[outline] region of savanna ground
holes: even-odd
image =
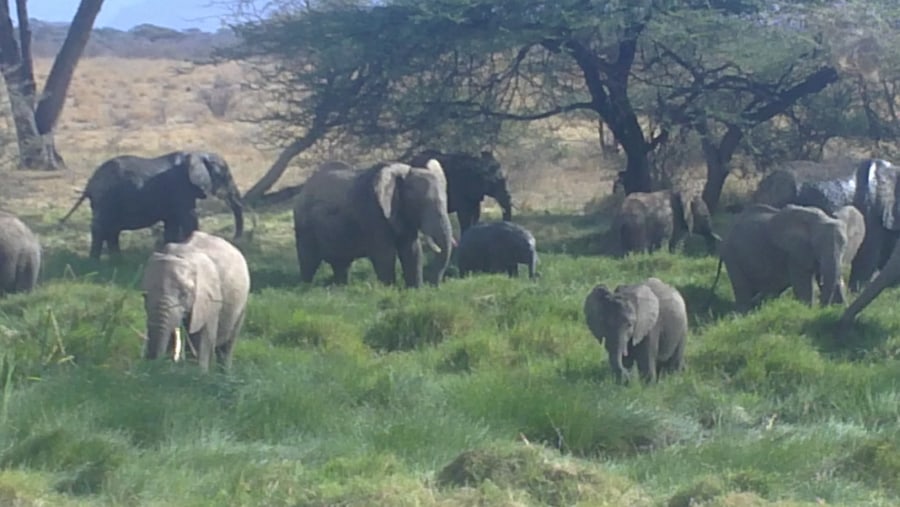
[[[605,215],[582,212],[608,193],[616,165],[599,166],[589,149],[591,129],[554,131],[555,139],[535,141],[535,149],[501,151],[520,208],[516,219],[535,232],[541,254],[539,281],[484,275],[409,292],[378,286],[367,262],[356,263],[349,287],[328,287],[329,269],[321,270],[313,287],[299,287],[288,210],[260,210],[252,239],[240,244],[250,262],[254,288],[232,373],[200,376],[195,365],[140,362],[143,308],[136,284],[154,237],[147,231],[124,234],[120,262],[87,260],[89,210],[84,206],[64,228],[56,226],[95,165],[118,153],[154,155],[175,149],[213,149],[227,157],[244,189],[266,168],[274,153],[255,148],[256,126],[234,121],[249,104],[237,97],[231,113],[218,118],[198,97],[198,90],[240,77],[238,68],[203,68],[182,76],[171,70],[182,64],[153,61],[91,59],[81,62],[57,140],[72,172],[55,175],[3,171],[0,197],[41,235],[47,257],[39,290],[0,301],[0,505],[38,506],[157,505],[613,505],[898,505],[900,497],[900,323],[888,292],[866,310],[852,339],[840,343],[830,335],[840,308],[811,309],[784,297],[747,316],[733,316],[727,276],[709,296],[717,262],[689,242],[683,253],[616,259],[594,254],[604,249]],[[631,283],[653,274],[682,290],[692,318],[687,371],[650,386],[618,386],[612,381],[604,350],[587,331],[581,312],[582,300],[594,283]],[[206,203],[202,228],[227,236],[231,231],[231,218],[213,203]],[[301,159],[284,182],[301,182],[310,165]]]

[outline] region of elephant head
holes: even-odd
[[[796,202],[799,189],[799,185],[796,176],[792,171],[785,169],[778,169],[773,171],[760,181],[752,197],[751,202],[757,204],[762,204],[780,208],[788,204]]]
[[[178,343],[178,329],[183,322],[187,325],[189,333],[193,334],[217,321],[218,311],[222,303],[222,293],[218,273],[214,264],[205,254],[198,252],[175,255],[155,251],[150,256],[143,275],[142,288],[144,292],[144,304],[147,317],[147,333],[144,354],[145,359],[157,359],[166,355],[170,343]]]
[[[439,283],[449,263],[453,245],[452,227],[447,209],[447,184],[445,175],[437,159],[429,159],[422,168],[400,163],[387,164],[379,170],[374,180],[374,190],[379,207],[395,232],[402,236],[411,235],[416,239],[419,231],[431,239],[433,248],[438,251],[438,258],[428,276],[426,281],[435,284]]]
[[[790,264],[789,269],[797,273],[814,275],[821,280],[820,304],[843,303],[846,299],[841,274],[843,258],[847,243],[847,227],[843,221],[829,217],[819,209],[792,205],[788,205],[773,216],[767,231],[773,245],[786,253]],[[804,276],[803,285],[811,287],[812,280],[807,281]]]
[[[675,229],[691,234],[699,234],[705,238],[707,249],[711,254],[715,253],[717,243],[722,240],[712,229],[711,213],[699,192],[673,191],[671,197],[671,202]]]
[[[239,239],[243,233],[243,206],[241,194],[235,183],[229,167],[223,158],[217,154],[211,153],[178,152],[174,154],[174,165],[185,167],[189,180],[198,190],[198,197],[205,198],[212,195],[224,200],[232,211],[235,221],[235,231],[234,238]]]
[[[499,162],[494,156],[492,152],[485,150],[480,153],[480,167],[486,183],[485,194],[494,198],[503,210],[502,217],[504,221],[512,221],[512,202],[508,187],[508,182]]]
[[[613,293],[604,285],[596,285],[585,299],[583,309],[589,329],[598,341],[604,344],[608,353],[610,366],[619,380],[627,377],[627,371],[633,360],[628,354],[653,331],[659,317],[659,301],[651,289],[643,285],[627,286],[619,286]]]

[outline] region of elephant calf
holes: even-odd
[[[652,277],[634,285],[619,285],[612,293],[605,285],[596,285],[586,297],[583,308],[588,327],[597,340],[604,343],[608,353],[610,365],[618,381],[627,380],[629,371],[635,361],[644,381],[655,381],[660,373],[679,371],[684,368],[684,353],[688,330],[688,322],[685,302],[678,290],[656,278]]]
[[[512,277],[518,276],[518,264],[528,265],[529,277],[533,280],[536,276],[536,267],[538,260],[535,240],[531,232],[521,226],[511,222],[482,222],[471,227],[462,234],[458,248],[458,264],[461,276],[465,276],[470,272],[507,273]]]
[[[637,252],[654,252],[662,247],[663,242],[667,242],[671,253],[686,234],[699,234],[705,237],[708,251],[713,254],[720,239],[712,230],[710,212],[699,194],[691,195],[678,191],[664,190],[650,193],[632,193],[626,197],[613,221],[614,234],[618,239],[622,253]]]
[[[42,254],[40,245],[37,236],[18,217],[10,213],[0,211],[0,296],[9,293],[30,291],[35,287],[40,270]]]
[[[145,295],[145,309],[147,316],[147,341],[144,355],[147,360],[165,356],[171,342],[179,347],[179,329],[182,323],[187,326],[190,346],[195,350],[202,370],[207,373],[214,354],[220,366],[227,370],[231,367],[233,349],[244,320],[250,287],[250,275],[245,259],[238,249],[222,238],[196,230],[184,243],[167,243],[151,255],[145,268],[142,285]],[[177,361],[180,351],[176,349],[175,356]]]

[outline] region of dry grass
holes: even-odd
[[[56,136],[57,143],[70,168],[69,172],[56,174],[21,172],[8,167],[2,171],[4,183],[0,189],[3,205],[36,214],[63,213],[71,204],[95,167],[110,157],[122,154],[153,156],[179,149],[216,151],[223,155],[233,168],[240,187],[246,190],[263,174],[278,154],[276,148],[266,148],[259,125],[239,120],[252,116],[256,99],[250,92],[242,90],[242,68],[236,64],[198,67],[183,61],[102,57],[82,59],[77,68]],[[522,210],[557,210],[578,211],[594,207],[611,195],[614,175],[625,165],[621,154],[600,152],[596,123],[568,118],[555,118],[530,125],[527,134],[513,145],[496,150],[509,175],[517,206]],[[301,183],[316,162],[314,157],[297,159],[278,185]],[[214,112],[207,102],[213,89],[230,95],[228,110]],[[43,83],[51,63],[49,59],[38,59],[35,63],[38,82]],[[486,200],[486,207],[494,206],[493,200]]]

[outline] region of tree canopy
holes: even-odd
[[[327,135],[350,136],[363,146],[393,146],[399,154],[433,143],[468,150],[494,142],[506,124],[571,114],[595,115],[609,128],[626,156],[624,183],[627,193],[652,189],[650,154],[669,140],[673,131],[689,130],[700,136],[708,171],[705,199],[714,209],[734,154],[755,128],[779,116],[795,117],[805,101],[842,79],[835,34],[854,30],[822,22],[833,18],[821,13],[846,8],[848,2],[800,1],[772,3],[760,0],[561,0],[554,2],[531,0],[395,0],[376,5],[347,2],[302,3],[235,27],[243,43],[226,56],[255,62],[262,86],[273,93],[273,107],[264,119],[282,135],[286,149],[268,175],[249,192],[251,199],[261,196],[276,180],[291,158]],[[868,2],[868,13],[887,13],[891,3]]]

